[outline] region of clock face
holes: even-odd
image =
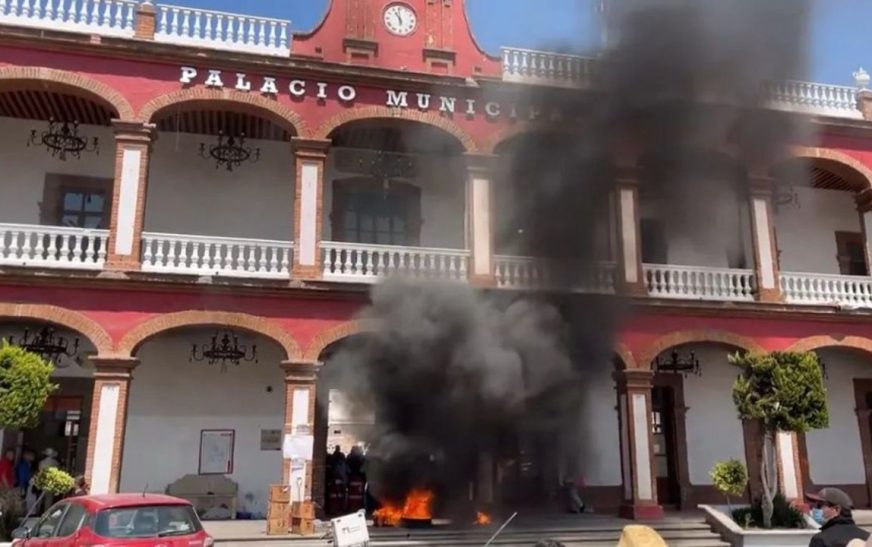
[[[384,22],[387,29],[392,33],[399,36],[407,36],[414,32],[417,24],[417,20],[415,12],[408,6],[404,4],[392,4],[385,9],[384,16]]]

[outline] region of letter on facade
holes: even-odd
[[[387,107],[400,107],[404,108],[408,107],[408,92],[397,92],[393,90],[387,90]]]

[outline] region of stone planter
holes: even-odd
[[[706,521],[713,529],[717,533],[734,547],[807,547],[812,536],[818,532],[818,526],[806,516],[806,529],[775,529],[771,530],[751,529],[746,529],[737,524],[732,518],[726,505],[700,505],[699,507],[705,514]],[[744,507],[741,505],[737,505],[733,508]]]

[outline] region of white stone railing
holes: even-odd
[[[498,288],[519,289],[536,289],[555,288],[559,285],[564,285],[568,284],[573,291],[605,294],[611,294],[615,292],[615,263],[601,262],[586,266],[581,266],[575,271],[565,273],[566,279],[557,280],[548,272],[552,269],[545,261],[531,257],[496,255],[494,259],[495,280]]]
[[[769,100],[769,105],[773,108],[784,110],[836,117],[862,119],[862,114],[858,108],[856,87],[843,86],[797,81],[787,81],[770,84],[766,90]]]
[[[82,269],[101,269],[105,261],[108,243],[108,231],[64,227],[14,224],[0,224],[0,264],[13,266]]]
[[[138,4],[137,0],[0,0],[0,24],[6,24],[55,30],[131,38],[134,34],[134,24],[135,12]]]
[[[596,62],[594,58],[573,55],[504,47],[502,51],[503,66],[502,75],[504,81],[539,84],[566,87],[582,87],[588,85]]]
[[[822,305],[832,305],[848,307],[859,307],[868,308],[872,307],[872,277],[808,273],[782,272],[780,278],[781,290],[786,302],[793,304]]]
[[[418,279],[467,280],[470,252],[465,250],[364,244],[324,241],[321,243],[323,266],[323,276],[324,280],[356,282],[361,283],[373,282],[382,277],[390,275],[399,275]]]
[[[169,43],[270,55],[285,56],[290,55],[290,21],[184,7],[171,5],[157,4],[155,41]]]
[[[735,301],[752,301],[755,297],[755,276],[753,270],[652,264],[644,264],[643,269],[649,295],[653,297],[666,298]]]
[[[288,278],[292,260],[293,244],[287,241],[248,239],[159,233],[143,233],[142,244],[142,270],[148,272],[190,274],[195,275],[258,278]]]

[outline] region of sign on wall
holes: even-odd
[[[235,438],[235,430],[202,430],[200,439],[199,474],[233,474],[233,458]]]
[[[263,429],[261,432],[260,451],[278,451],[282,449],[282,429]]]

